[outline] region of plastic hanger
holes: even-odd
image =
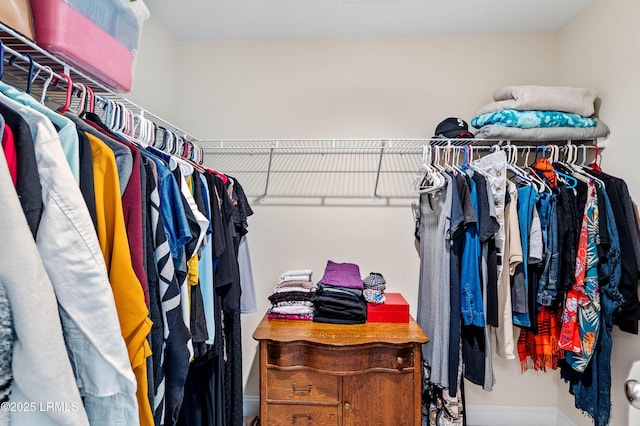
[[[93,91],[90,87],[87,86],[86,89],[88,93],[88,102],[87,111],[91,113],[95,113],[95,95]]]
[[[29,53],[23,52],[17,52],[26,58],[29,62],[28,74],[26,90],[24,91],[28,94],[31,94],[33,82],[35,77],[34,76],[34,67],[35,69],[33,57]],[[9,60],[9,64],[11,65],[16,61],[16,56],[12,55]]]
[[[47,66],[46,66],[42,69],[49,72],[49,75],[45,81],[42,88],[42,92],[40,100],[40,103],[44,105],[45,103],[47,90],[54,78],[54,73],[51,67]]]
[[[116,121],[113,129],[111,130],[115,133],[121,133],[119,134],[125,133],[126,125],[127,125],[126,120],[126,109],[123,104],[119,102],[115,102],[117,114],[116,115]]]
[[[86,93],[87,95],[86,87],[85,85],[81,83],[77,83],[78,89],[78,93],[77,91],[76,96],[80,98],[80,100],[78,104],[78,106],[75,110],[75,111],[70,108],[71,112],[75,114],[76,115],[80,116],[84,111],[86,100]]]
[[[517,146],[513,145],[509,145],[504,148],[508,148],[510,154],[507,163],[507,170],[517,177],[520,183],[524,183],[532,186],[533,182],[530,176],[516,164],[518,157],[518,150]]]
[[[194,145],[194,149],[193,153],[194,153],[192,160],[197,163],[203,166],[204,154],[203,148],[198,145]]]
[[[588,166],[587,167],[591,170],[597,173],[601,173],[602,172],[602,168],[600,166],[598,162],[599,154],[599,148],[597,144],[596,143],[595,148],[596,152],[595,153],[594,161]]]
[[[167,129],[161,126],[156,127],[156,134],[158,131],[162,132],[161,138],[156,135],[155,140],[154,147],[155,147],[160,150],[165,150],[166,146],[166,141],[165,137],[166,135]]]
[[[552,171],[558,178],[564,182],[568,189],[572,189],[576,187],[577,183],[577,179],[570,175],[564,173],[554,168]],[[551,164],[556,164],[559,160],[559,154],[560,148],[557,146],[551,146],[552,154],[551,159],[550,157]]]
[[[69,109],[71,104],[71,100],[72,94],[74,88],[73,83],[70,76],[66,74],[63,73],[59,75],[66,80],[67,84],[67,89],[65,103],[60,109],[60,114],[65,114]]]
[[[412,188],[414,192],[423,193],[430,193],[435,192],[442,188],[445,185],[446,181],[442,175],[432,166],[432,147],[428,145],[423,145],[423,159],[422,164],[413,183]]]

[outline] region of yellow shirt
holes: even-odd
[[[137,382],[137,390],[136,395],[139,407],[140,425],[154,426],[153,416],[148,395],[148,388],[146,358],[152,355],[147,339],[152,325],[145,302],[142,286],[133,269],[126,231],[119,185],[117,168],[113,151],[100,140],[91,134],[87,134],[92,149],[98,238],[106,263],[123,337],[126,344],[130,360]]]

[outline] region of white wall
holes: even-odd
[[[429,137],[440,120],[452,115],[470,119],[478,107],[489,101],[493,89],[501,85],[528,82],[551,83],[557,74],[554,35],[515,35],[501,36],[384,37],[329,39],[291,39],[181,43],[178,58],[181,82],[177,99],[189,107],[180,107],[180,121],[195,134],[215,138],[335,138]]]
[[[560,83],[597,88],[601,101],[600,116],[612,129],[602,163],[603,169],[624,179],[627,183],[632,196],[636,201],[640,199],[640,176],[637,171],[640,148],[638,144],[638,116],[640,112],[637,101],[640,97],[640,59],[637,54],[640,43],[640,2],[632,0],[599,0],[559,33]],[[614,326],[612,361],[612,425],[640,425],[640,411],[631,409],[624,396],[623,386],[633,362],[640,360],[640,339],[636,336],[621,332]],[[626,421],[631,412],[630,422]],[[565,407],[565,412],[570,413]]]
[[[181,81],[178,91],[178,103],[189,107],[180,109],[180,121],[193,133],[212,138],[296,138],[429,137],[439,121],[448,116],[457,116],[469,120],[478,108],[490,101],[493,90],[504,85],[529,83],[552,84],[557,77],[557,39],[553,34],[498,36],[399,37],[205,42],[180,44],[179,57]],[[412,214],[409,207],[290,207],[256,206],[249,233],[260,312],[243,317],[243,336],[245,395],[259,395],[256,344],[250,336],[269,305],[267,298],[279,274],[286,269],[311,267],[319,280],[327,260],[355,262],[360,265],[363,276],[372,271],[380,272],[387,278],[389,290],[402,292],[409,302],[414,316],[416,312],[419,260],[413,244]],[[520,374],[518,362],[496,361],[497,386],[491,394],[469,385],[467,399],[468,404],[501,404],[555,406],[557,394],[554,374]]]
[[[178,66],[176,59],[179,44],[158,19],[152,16],[143,25],[143,30],[135,65],[135,76],[132,91],[125,96],[133,102],[175,125],[180,126],[177,122],[177,111],[175,99],[175,95],[178,88]]]
[[[597,88],[602,98],[601,117],[613,128],[609,146],[602,165],[628,180],[634,199],[640,197],[640,178],[632,172],[636,157],[633,142],[636,109],[630,99],[638,99],[640,62],[636,55],[640,32],[637,25],[640,7],[634,0],[600,0],[560,33],[522,35],[256,40],[176,43],[153,17],[145,30],[132,98],[201,138],[335,138],[429,137],[439,120],[452,115],[469,120],[479,107],[490,101],[492,90],[508,84],[562,84]],[[267,298],[279,273],[290,268],[312,267],[319,279],[327,259],[359,263],[363,276],[372,270],[385,274],[390,290],[403,292],[415,316],[419,259],[413,246],[411,212],[405,207],[296,207],[256,206],[249,233],[260,312],[243,316],[243,336],[245,396],[259,395],[256,345],[250,336],[268,306]],[[579,424],[591,423],[573,407],[573,400],[556,372],[521,374],[518,362],[495,359],[497,384],[489,394],[472,385],[467,386],[467,405],[558,406]],[[631,362],[640,357],[638,338],[615,331],[613,361],[614,425],[626,425],[627,405],[621,392]]]

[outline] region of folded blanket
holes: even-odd
[[[541,111],[537,110],[525,111],[508,109],[475,116],[471,121],[472,126],[479,128],[483,126],[492,124],[526,129],[530,128],[563,127],[591,127],[595,126],[595,120],[591,118],[586,118],[576,114],[559,111]]]
[[[516,141],[523,141],[546,142],[550,141],[583,140],[589,140],[599,138],[607,138],[610,132],[608,126],[600,120],[596,119],[596,126],[584,128],[560,127],[524,129],[494,125],[488,125],[481,127],[475,135],[475,139],[496,139]]]
[[[484,114],[505,109],[528,110],[548,110],[561,111],[578,114],[584,117],[591,117],[595,112],[594,104],[596,97],[596,90],[585,88],[562,87],[525,85],[523,86],[511,86],[505,87],[494,92],[493,97],[496,102],[487,105],[480,110],[477,114]]]

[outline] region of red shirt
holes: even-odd
[[[17,157],[15,141],[14,137],[13,132],[9,126],[6,123],[4,126],[4,131],[2,135],[2,146],[14,187],[16,186],[17,182]]]

